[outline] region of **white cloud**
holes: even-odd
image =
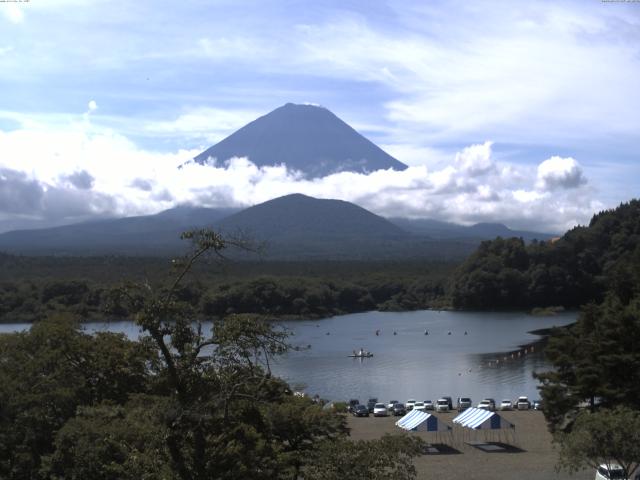
[[[307,179],[283,166],[258,167],[245,158],[238,158],[213,166],[204,166],[186,161],[198,154],[199,150],[158,153],[141,149],[124,136],[81,122],[55,128],[33,127],[0,133],[0,151],[7,152],[0,161],[0,167],[14,173],[4,180],[4,192],[10,199],[12,184],[20,184],[30,215],[48,219],[79,219],[94,215],[129,215],[154,213],[183,202],[206,206],[247,206],[291,193],[302,193],[321,198],[337,198],[351,201],[382,215],[431,218],[468,224],[483,221],[502,221],[513,227],[553,231],[560,231],[588,220],[598,205],[590,199],[592,193],[584,183],[582,173],[575,160],[555,157],[540,163],[537,177],[522,167],[494,161],[491,141],[463,148],[444,168],[430,169],[425,166],[411,166],[403,171],[380,170],[366,174],[343,172],[317,179]],[[569,189],[557,188],[552,196],[536,189],[543,180],[546,186],[573,186]],[[0,207],[0,214],[12,213]]]
[[[483,144],[473,145],[465,148],[455,156],[455,162],[462,171],[466,172],[471,176],[477,176],[485,174],[496,167],[495,166],[491,153],[491,147],[494,142],[488,141]]]
[[[501,2],[487,1],[481,9],[466,3],[455,7],[445,4],[422,8],[420,3],[396,7],[405,29],[384,29],[355,15],[343,14],[328,23],[299,26],[298,31],[302,51],[297,58],[306,70],[340,78],[354,78],[383,85],[395,94],[385,103],[389,119],[404,129],[428,141],[449,141],[453,139],[490,137],[502,142],[534,143],[540,140],[565,142],[570,138],[606,138],[611,134],[629,134],[640,129],[640,120],[635,112],[640,108],[633,79],[640,76],[637,20],[618,9],[578,8],[576,4],[548,3],[536,9],[521,5],[514,8]],[[634,32],[623,38],[625,32]]]
[[[541,190],[574,189],[586,184],[587,180],[584,175],[582,169],[576,160],[570,157],[564,158],[558,156],[554,156],[540,163],[537,169],[537,178],[536,187]]]

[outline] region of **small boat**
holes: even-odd
[[[373,356],[373,354],[363,349],[358,350],[357,353],[354,349],[353,353],[348,357],[357,358],[369,358]]]

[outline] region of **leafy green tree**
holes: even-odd
[[[292,465],[292,473],[291,478],[298,478],[302,468],[307,462],[309,454],[314,451],[321,439],[334,440],[345,437],[347,431],[345,415],[338,415],[333,411],[323,409],[320,405],[313,403],[310,399],[291,396],[280,403],[268,406],[265,410],[265,418],[269,426],[270,434],[283,448],[282,456],[286,457],[286,463]]]
[[[69,420],[56,435],[54,453],[44,459],[40,472],[41,476],[54,480],[73,479],[114,480],[133,480],[172,479],[176,478],[169,467],[168,456],[163,439],[166,434],[162,420],[159,416],[165,409],[166,398],[146,395],[133,396],[125,405],[116,405],[105,403],[89,407],[79,407],[77,415]]]
[[[130,309],[136,312],[136,321],[150,337],[158,351],[160,362],[157,384],[168,397],[167,410],[164,415],[165,448],[168,453],[170,466],[178,478],[185,480],[204,478],[277,478],[298,467],[300,459],[291,452],[307,447],[294,432],[296,423],[291,424],[292,430],[286,434],[271,412],[271,408],[285,414],[291,393],[285,383],[271,377],[270,362],[273,356],[287,351],[286,332],[276,330],[261,318],[249,315],[230,315],[215,323],[212,332],[204,332],[191,309],[176,299],[176,293],[195,263],[209,252],[221,258],[222,251],[231,246],[244,246],[225,239],[214,232],[203,230],[185,233],[184,237],[193,241],[193,251],[175,263],[176,275],[168,287],[155,289],[145,285],[135,289],[129,288],[124,291],[131,301]],[[314,417],[318,422],[311,427],[310,423],[299,424],[318,407],[307,405],[305,415],[297,421],[301,430],[307,430],[305,439],[312,443],[340,430],[341,423],[331,416],[319,414]]]
[[[626,479],[637,467],[640,460],[640,411],[619,407],[613,410],[603,409],[596,412],[583,411],[579,413],[570,432],[556,434],[555,439],[560,445],[560,467],[574,473],[588,466],[595,468],[602,464],[610,465],[617,462],[624,470]]]
[[[550,339],[545,353],[555,369],[536,375],[542,382],[540,389],[545,406],[544,412],[552,430],[567,427],[581,402],[588,402],[593,410],[598,405],[610,408],[621,406],[640,409],[640,319],[640,298],[631,300],[626,306],[615,294],[610,294],[602,305],[586,306],[576,324],[569,328],[558,330]]]
[[[413,458],[421,453],[422,441],[418,438],[405,435],[386,435],[379,440],[365,441],[352,441],[344,439],[323,442],[311,453],[312,461],[304,470],[303,478],[307,480],[406,480],[415,479],[416,473]]]
[[[0,477],[13,479],[34,478],[33,472],[38,470],[43,456],[52,452],[55,433],[76,413],[78,406],[96,404],[103,401],[122,402],[132,393],[143,392],[147,389],[147,364],[151,354],[144,345],[129,341],[122,335],[107,333],[91,336],[80,331],[76,320],[68,316],[55,316],[48,320],[34,324],[29,332],[0,335],[0,454]]]

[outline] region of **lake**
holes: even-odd
[[[539,344],[532,348],[530,344],[541,338],[528,331],[573,323],[577,317],[574,311],[550,317],[534,317],[520,312],[459,312],[426,310],[410,312],[370,312],[346,315],[311,321],[288,321],[279,323],[292,332],[291,343],[302,348],[278,359],[272,369],[275,374],[285,379],[295,388],[333,400],[359,398],[361,402],[370,397],[376,397],[383,401],[395,399],[405,402],[409,398],[435,400],[441,396],[470,396],[475,404],[485,397],[491,397],[498,401],[526,395],[531,399],[539,397],[532,373],[548,369]],[[131,338],[138,338],[139,328],[130,321],[86,324],[87,331],[110,330],[124,333]],[[348,358],[352,351],[363,348],[375,354],[371,359]],[[0,332],[27,329],[29,324],[0,324]]]

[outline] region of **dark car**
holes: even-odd
[[[347,410],[349,412],[353,413],[355,409],[356,406],[359,405],[359,400],[357,399],[350,399],[348,403]]]
[[[363,404],[359,404],[355,406],[353,411],[353,415],[357,417],[369,417],[369,411],[367,407]]]
[[[460,413],[468,408],[472,407],[472,400],[468,397],[459,397],[457,401],[457,408]]]
[[[406,410],[405,406],[401,403],[396,403],[395,405],[394,403],[392,410],[392,414],[395,416],[403,416],[407,413]]]
[[[374,408],[376,404],[377,402],[378,404],[378,399],[376,398],[370,398],[367,403],[367,407],[370,413],[373,413]]]

